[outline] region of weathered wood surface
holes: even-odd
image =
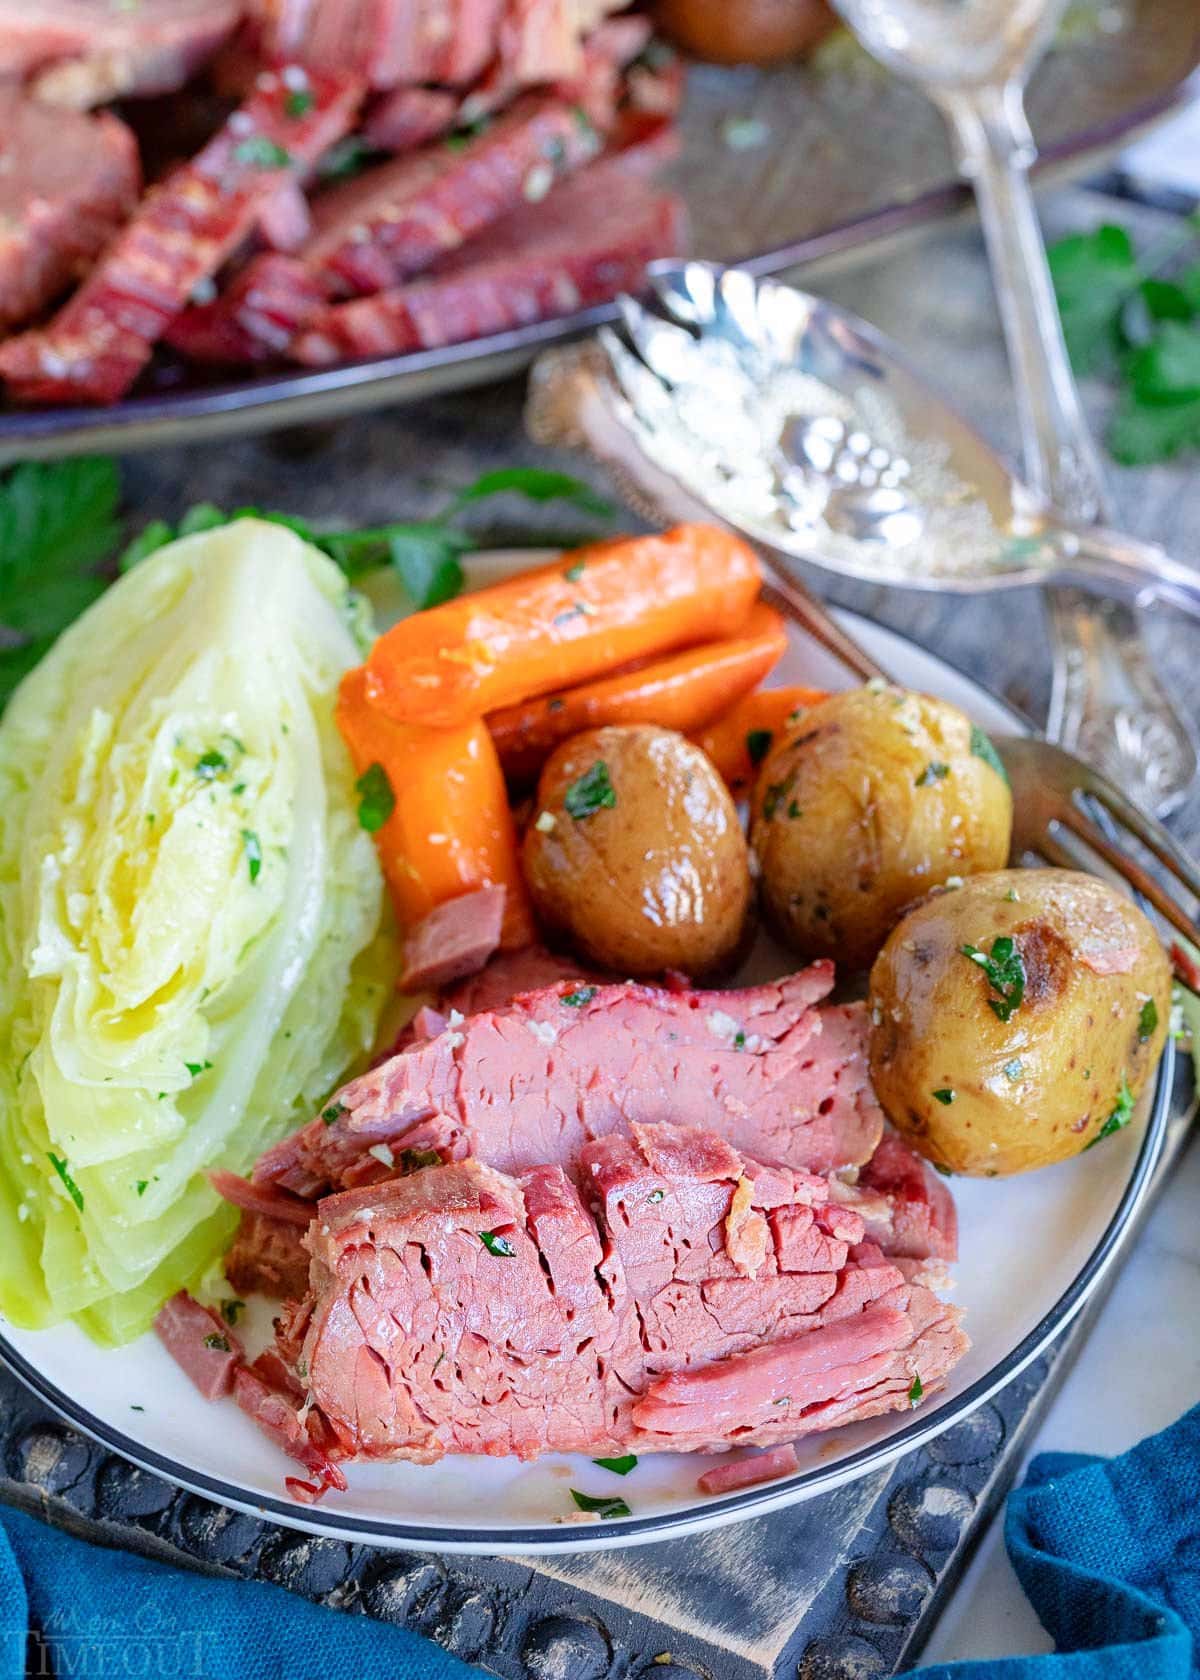
[[[386,1553],[298,1536],[185,1495],[93,1446],[55,1420],[12,1380],[0,1374],[0,1494],[113,1544],[141,1547],[202,1567],[261,1577],[347,1608],[409,1625],[510,1680],[651,1680],[874,1680],[912,1659],[942,1596],[952,1589],[972,1539],[1002,1493],[1068,1345],[1024,1374],[972,1418],[893,1470],[815,1502],[706,1536],[583,1559],[477,1560]],[[520,435],[520,388],[504,388],[347,422],[338,431],[139,457],[128,464],[127,483],[145,515],[170,515],[194,500],[281,506],[317,521],[362,521],[427,514],[487,467],[548,460]],[[977,234],[960,224],[854,267],[804,279],[886,328],[916,351],[992,439],[1009,448],[1014,438],[1002,351]],[[985,601],[899,594],[847,585],[836,598],[907,632],[1039,716],[1048,695],[1048,649],[1037,596],[1028,591]],[[1121,514],[1131,528],[1171,544],[1181,556],[1200,554],[1200,478],[1180,466],[1113,476]],[[1162,671],[1194,716],[1197,627],[1164,613],[1147,626]],[[1152,229],[1154,215],[1073,191],[1050,201],[1047,221],[1056,230],[1114,216]],[[1187,839],[1200,833],[1200,800],[1194,796],[1174,824]]]

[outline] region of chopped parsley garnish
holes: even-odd
[[[594,986],[582,986],[562,996],[560,1000],[564,1006],[575,1008],[583,1007],[596,996],[598,988]]]
[[[661,1203],[665,1197],[665,1192],[660,1186],[651,1191],[647,1199],[649,1203],[654,1204]]]
[[[597,1458],[592,1461],[596,1466],[610,1471],[621,1476],[625,1476],[637,1466],[638,1460],[637,1456],[633,1454],[627,1454],[619,1457],[609,1458]]]
[[[564,806],[568,814],[577,821],[588,817],[603,809],[615,808],[617,801],[607,765],[603,760],[597,760],[589,770],[567,787],[564,797]]]
[[[915,786],[920,787],[931,785],[948,777],[950,773],[950,766],[944,762],[936,761],[930,761],[915,779]]]
[[[736,1033],[733,1040],[733,1047],[738,1050],[744,1049],[746,1044],[746,1035],[744,1029],[739,1029]]]
[[[232,1327],[236,1325],[238,1319],[245,1310],[246,1303],[238,1298],[225,1298],[220,1304],[221,1317]]]
[[[582,577],[586,564],[582,561],[576,561],[564,571],[563,576],[566,581],[573,583],[578,582]]]
[[[797,800],[793,798],[789,803],[787,808],[786,815],[789,820],[796,820],[802,816],[802,810]]]
[[[148,1180],[138,1180],[135,1185],[135,1189],[136,1193],[139,1197],[143,1196],[148,1186]]]
[[[1018,895],[1015,888],[1010,887],[1004,896],[1004,901],[1014,903],[1019,902]]]
[[[746,736],[746,748],[752,764],[757,765],[763,761],[772,744],[773,733],[770,729],[751,729]]]
[[[186,1070],[193,1079],[213,1067],[212,1061],[207,1059],[202,1062],[197,1063],[185,1062],[184,1066]]]
[[[332,1125],[344,1114],[348,1111],[347,1107],[339,1101],[331,1104],[322,1110],[321,1117],[326,1126]]]
[[[924,1393],[923,1384],[919,1374],[915,1374],[908,1392],[909,1404],[914,1407],[920,1402]]]
[[[52,1152],[48,1152],[48,1158],[52,1166],[68,1193],[77,1210],[82,1212],[84,1208],[84,1196],[68,1170],[67,1161]]]
[[[632,1514],[630,1508],[624,1499],[618,1496],[593,1496],[571,1488],[571,1496],[580,1511],[595,1513],[602,1518],[626,1517]]]
[[[409,1148],[401,1151],[397,1158],[403,1174],[442,1164],[442,1159],[437,1150]]]
[[[242,829],[241,836],[246,857],[250,882],[255,884],[260,874],[263,860],[260,839],[254,831],[247,829]]]
[[[372,763],[356,782],[355,787],[359,795],[358,820],[361,827],[368,833],[377,833],[392,815],[395,808],[395,795],[387,772],[381,763]]]
[[[1019,1058],[1014,1058],[1004,1064],[1003,1071],[1007,1079],[1012,1082],[1017,1082],[1023,1077],[1024,1073],[1023,1061]]]
[[[506,1237],[492,1231],[479,1232],[481,1242],[490,1254],[500,1257],[515,1257],[516,1252],[511,1241]]]
[[[212,780],[229,768],[228,762],[224,755],[215,749],[209,749],[197,761],[195,767],[195,773],[201,780]]]
[[[950,1088],[940,1088],[933,1091],[932,1094],[935,1100],[944,1106],[948,1106],[954,1102],[956,1098],[956,1092]]]
[[[287,167],[292,161],[288,151],[265,135],[253,135],[234,148],[234,157],[240,162],[255,168],[266,169],[278,169]]]
[[[952,1169],[943,1163],[936,1162],[932,1162],[935,1171],[940,1175],[948,1178],[954,1176]]]
[[[990,766],[1008,786],[1009,779],[1005,766],[988,734],[977,725],[972,724],[971,728],[970,741],[970,752]]]
[[[763,803],[763,814],[764,820],[772,820],[780,804],[790,792],[794,782],[794,773],[781,782],[769,784],[766,790]]]
[[[1084,1147],[1085,1151],[1128,1125],[1132,1118],[1136,1101],[1123,1073],[1116,1103],[1112,1111],[1095,1136]]]
[[[131,1404],[130,1409],[136,1412],[143,1413],[145,1410],[145,1406],[138,1404]]]
[[[1146,1042],[1153,1037],[1158,1025],[1158,1012],[1154,998],[1148,998],[1143,1004],[1139,1014],[1138,1023],[1138,1037],[1141,1042]]]
[[[227,1338],[222,1334],[214,1332],[205,1336],[204,1341],[205,1347],[211,1350],[227,1353],[231,1351],[230,1344]]]
[[[307,114],[312,110],[314,103],[314,96],[310,90],[302,88],[297,88],[288,93],[285,103],[286,112],[289,117],[298,118]]]
[[[1026,975],[1023,959],[1012,937],[1004,935],[994,939],[989,955],[970,943],[959,947],[962,954],[982,969],[992,989],[998,994],[987,1001],[994,1014],[1003,1022],[1007,1023],[1024,998]]]

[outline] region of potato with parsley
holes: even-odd
[[[623,976],[652,977],[672,968],[697,977],[723,968],[740,946],[752,895],[747,847],[732,798],[706,754],[679,733],[651,726],[610,726],[582,732],[561,745],[543,767],[533,816],[523,842],[523,865],[537,914],[550,932],[566,936],[584,957]]]
[[[899,916],[932,888],[954,878],[1002,867],[1008,860],[1012,819],[1011,795],[1004,771],[987,736],[952,704],[875,681],[832,696],[806,710],[798,726],[779,739],[760,769],[752,804],[751,843],[761,868],[762,895],[768,915],[782,937],[805,957],[831,957],[847,968],[868,967]]]
[[[983,873],[926,900],[895,927],[872,969],[870,1063],[874,1089],[890,1120],[918,1151],[943,1170],[974,1176],[1006,1175],[1057,1162],[1089,1148],[1127,1124],[1163,1050],[1170,1017],[1171,979],[1168,960],[1151,924],[1130,900],[1096,877],[1058,868]]]

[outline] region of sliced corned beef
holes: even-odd
[[[214,300],[188,305],[169,325],[163,337],[174,349],[194,360],[221,364],[240,365],[282,357],[302,326],[325,302],[324,290],[300,259],[276,251],[256,255],[234,276]]]
[[[279,1354],[304,1369],[313,1410],[339,1455],[432,1460],[449,1451],[532,1457],[546,1451],[612,1452],[782,1443],[813,1430],[909,1405],[915,1379],[931,1394],[966,1347],[955,1313],[891,1265],[867,1242],[846,1250],[862,1223],[828,1200],[827,1185],[814,1175],[763,1167],[712,1135],[664,1124],[584,1146],[578,1168],[595,1197],[596,1219],[560,1167],[538,1166],[514,1179],[470,1160],[325,1199],[306,1239],[313,1255],[312,1294],[285,1330]],[[799,1212],[839,1233],[839,1269],[823,1274],[790,1270],[785,1250],[770,1236],[773,1218]],[[769,1237],[753,1278],[729,1245],[730,1219],[738,1196]]]
[[[362,132],[370,145],[380,151],[398,153],[405,152],[447,133],[455,125],[460,103],[458,96],[445,88],[401,87],[377,101],[369,112]]]
[[[399,982],[401,989],[410,992],[444,987],[479,972],[498,949],[501,940],[506,891],[503,885],[477,889],[437,906],[405,934],[405,966]]]
[[[439,1010],[448,1017],[453,1011],[464,1017],[505,1006],[518,995],[556,986],[563,982],[599,982],[599,976],[581,966],[571,957],[551,952],[538,945],[510,952],[500,952],[478,973],[449,988],[439,1000]]]
[[[865,1196],[880,1195],[887,1204],[887,1216],[876,1225],[863,1203],[854,1202],[867,1221],[868,1235],[879,1242],[890,1255],[918,1259],[932,1258],[950,1261],[957,1259],[958,1241],[957,1212],[951,1192],[929,1163],[918,1157],[901,1136],[887,1127],[870,1161],[863,1166],[857,1183]]]
[[[214,1399],[231,1391],[243,1354],[240,1343],[220,1316],[181,1290],[164,1304],[155,1318],[155,1328],[166,1349],[207,1399]]]
[[[227,1281],[239,1297],[260,1293],[274,1299],[297,1299],[305,1294],[308,1284],[308,1256],[301,1243],[304,1228],[289,1221],[250,1211],[244,1211],[238,1233],[225,1259],[224,1268]]]
[[[758,1453],[721,1463],[700,1475],[696,1482],[701,1492],[717,1495],[756,1485],[792,1474],[798,1467],[798,1458],[792,1443],[786,1443]]]
[[[363,92],[360,81],[310,75],[311,105],[297,115],[290,91],[278,77],[267,77],[197,156],[152,192],[82,285],[45,329],[24,334],[0,346],[0,373],[14,396],[32,402],[115,401],[128,389],[147,362],[155,344],[200,282],[208,279],[253,227],[263,208],[286,180],[285,171],[299,175],[350,126]]]
[[[234,30],[242,11],[241,0],[139,0],[133,5],[112,4],[110,0],[0,0],[0,77],[25,78],[40,71],[34,89],[40,99],[81,109],[119,96],[167,93],[182,86]]]
[[[0,89],[0,331],[25,323],[54,301],[69,283],[80,278],[135,208],[142,181],[135,138],[122,122],[107,113],[96,117],[51,109],[11,88]]]
[[[439,347],[533,323],[611,300],[623,291],[639,291],[649,262],[682,253],[686,245],[686,214],[682,201],[632,176],[625,159],[596,164],[554,190],[547,199],[514,212],[420,280],[371,296],[328,305],[315,312],[289,352],[297,361],[314,366],[377,355],[400,354]]]
[[[794,976],[741,992],[674,992],[638,984],[554,988],[518,997],[506,1007],[469,1017],[460,1028],[407,1048],[345,1087],[316,1120],[263,1156],[253,1177],[308,1196],[348,1183],[370,1149],[382,1144],[392,1151],[435,1148],[447,1155],[473,1155],[507,1172],[540,1163],[568,1164],[584,1143],[635,1121],[706,1121],[737,1147],[796,1166],[826,1170],[862,1163],[872,1156],[883,1122],[866,1073],[864,1010],[858,1005],[814,1007],[834,983],[832,964],[822,963]]]

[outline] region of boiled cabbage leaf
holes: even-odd
[[[357,823],[352,766],[332,719],[339,677],[360,658],[345,577],[329,559],[282,526],[246,519],[176,541],[145,558],[78,618],[18,689],[0,722],[0,1220],[0,1311],[21,1327],[47,1326],[71,1315],[99,1340],[118,1343],[142,1331],[165,1296],[199,1277],[227,1241],[236,1217],[212,1192],[205,1173],[217,1164],[244,1172],[267,1144],[309,1118],[324,1097],[372,1048],[398,959],[374,845]]]

